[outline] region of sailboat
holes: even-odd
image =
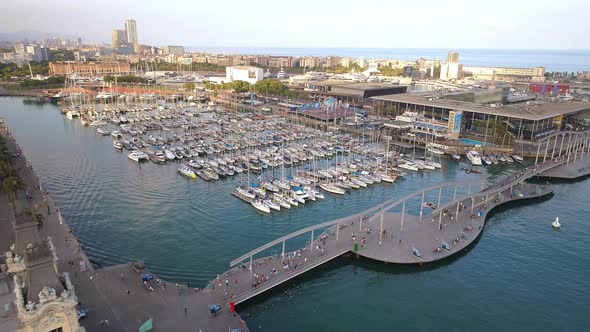
[[[559,217],[556,217],[555,221],[552,223],[552,227],[555,228],[560,228],[561,225],[559,221]]]
[[[270,208],[270,207],[259,200],[253,200],[251,203],[251,205],[259,211],[269,214],[271,213]]]

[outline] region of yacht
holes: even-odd
[[[108,130],[101,128],[103,127],[98,127],[97,129],[97,133],[104,136],[107,136],[111,134]]]
[[[251,199],[255,199],[256,196],[255,193],[240,185],[237,185],[236,187],[236,191],[243,196]]]
[[[191,160],[188,161],[188,165],[193,168],[200,169],[202,168],[201,164],[200,164],[196,161],[191,159]]]
[[[277,74],[277,79],[279,79],[279,80],[288,78],[288,76],[285,71],[281,68],[281,69]]]
[[[189,167],[185,165],[181,165],[178,170],[179,173],[191,179],[196,179],[196,175]]]
[[[66,117],[71,120],[72,119],[80,116],[80,113],[77,111],[69,111],[66,113]]]
[[[273,196],[273,200],[277,203],[283,208],[290,209],[291,207],[291,206],[290,202],[281,195],[276,193]]]
[[[319,199],[325,199],[325,197],[320,191],[316,190],[312,190],[312,192],[313,196]]]
[[[135,150],[128,154],[128,158],[134,161],[139,162],[143,161],[144,160],[148,160],[149,158],[147,154],[143,152],[138,150]]]
[[[361,180],[357,178],[353,178],[352,180],[351,178],[351,182],[355,185],[360,187],[365,188],[367,187],[367,183],[366,183]]]
[[[441,150],[431,146],[426,149],[433,154],[440,155],[444,155],[444,151]]]
[[[251,205],[259,211],[269,214],[271,213],[270,208],[270,207],[259,200],[253,200],[251,203]]]
[[[345,190],[334,185],[329,183],[323,183],[319,185],[321,189],[334,194],[344,195],[346,191]]]
[[[416,163],[419,169],[421,165],[422,167],[422,169],[431,170],[435,170],[436,168],[436,166],[432,162],[425,160],[426,161],[417,160]]]
[[[272,184],[277,187],[283,190],[290,190],[290,186],[288,182],[287,181],[275,179],[275,180],[272,181]]]
[[[105,122],[101,120],[94,120],[89,123],[89,126],[101,126],[106,125],[106,122]]]
[[[168,160],[174,160],[175,158],[175,156],[170,150],[166,149],[164,151],[165,158]]]
[[[461,158],[462,157],[458,154],[452,154],[452,158],[456,160],[460,160]]]
[[[155,162],[160,164],[166,162],[166,159],[164,153],[161,151],[155,151],[152,160]]]
[[[514,160],[515,161],[521,163],[519,162],[523,162],[523,157],[519,155],[512,155],[512,157]]]
[[[395,181],[396,177],[394,176],[389,175],[386,173],[379,173],[375,175],[378,176],[381,180],[385,182],[392,183]]]
[[[121,138],[122,136],[121,132],[119,131],[114,131],[109,134],[113,137],[117,138]]]
[[[409,162],[402,164],[398,165],[398,167],[407,170],[414,171],[418,171],[418,167],[414,164],[410,162]]]
[[[467,157],[470,162],[474,165],[476,166],[480,166],[482,165],[482,161],[480,156],[478,152],[473,150],[471,150],[467,153]]]
[[[305,199],[296,193],[294,191],[291,195],[291,199],[294,200],[299,203],[304,204],[305,204]]]
[[[113,140],[113,145],[115,149],[121,151],[123,147],[122,143],[117,140],[115,140],[114,142]]]
[[[263,204],[274,210],[279,211],[280,211],[280,205],[275,202],[274,201],[269,199],[265,199],[264,201],[263,199]]]

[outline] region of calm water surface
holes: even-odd
[[[590,287],[588,282],[590,242],[589,208],[590,192],[588,179],[576,182],[554,184],[555,196],[548,200],[496,211],[490,218],[481,239],[468,253],[447,261],[422,267],[407,267],[345,258],[341,258],[302,277],[241,306],[239,310],[253,331],[441,331],[553,330],[586,331],[590,323]],[[64,217],[92,259],[105,266],[126,262],[132,258],[143,259],[151,270],[164,278],[201,285],[228,268],[228,262],[246,252],[275,238],[304,227],[360,211],[393,196],[400,197],[423,186],[454,180],[466,180],[477,175],[465,174],[455,162],[443,159],[443,170],[410,175],[393,186],[381,184],[340,197],[327,195],[325,201],[267,216],[259,215],[253,208],[229,195],[239,178],[218,182],[188,181],[177,174],[174,166],[149,163],[138,165],[113,149],[110,137],[99,136],[96,132],[62,116],[54,104],[26,105],[18,98],[0,98],[0,112],[30,161],[61,210]],[[519,165],[485,168],[486,176],[491,181],[520,167]],[[549,225],[556,215],[560,216],[562,229],[554,232]]]

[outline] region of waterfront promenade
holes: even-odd
[[[208,316],[207,304],[209,299],[193,292],[185,292],[181,294],[190,296],[179,296],[171,283],[167,292],[150,292],[145,289],[141,281],[141,277],[130,269],[123,271],[123,266],[117,266],[105,269],[95,269],[60,214],[57,207],[29,164],[8,130],[2,127],[0,133],[6,144],[9,153],[13,155],[12,162],[15,169],[24,181],[31,199],[27,198],[23,192],[16,195],[21,207],[31,207],[36,213],[40,213],[44,219],[39,231],[42,238],[50,237],[55,247],[58,258],[58,267],[60,272],[69,272],[82,308],[89,309],[89,315],[80,321],[87,331],[136,331],[141,324],[151,317],[154,321],[155,330],[164,331],[172,330],[183,331],[209,331],[226,331],[230,328],[247,330],[238,316],[233,316],[226,310],[213,319],[202,319]],[[3,217],[0,230],[1,250],[6,250],[15,241],[11,223],[12,209],[8,204],[1,204],[2,215],[9,217],[5,222]],[[7,194],[0,193],[0,203],[7,203]],[[100,321],[109,321],[108,326],[99,326]],[[188,309],[185,317],[184,308]],[[122,279],[121,272],[125,273]]]

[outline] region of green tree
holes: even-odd
[[[195,87],[196,86],[192,83],[188,82],[184,84],[183,87],[185,90],[194,91]]]
[[[8,177],[12,174],[12,168],[8,161],[2,160],[0,160],[0,179],[4,179]]]
[[[8,193],[10,202],[12,203],[13,211],[16,216],[16,209],[15,204],[16,194],[21,190],[26,188],[25,184],[19,176],[15,175],[8,176],[3,182],[3,186],[4,190]]]
[[[116,79],[117,83],[134,83],[147,84],[148,80],[144,78],[138,76],[132,75],[120,75],[122,76],[117,76]],[[115,77],[111,75],[107,75],[103,77],[104,82],[115,82]]]
[[[74,52],[70,50],[64,49],[50,49],[51,56],[53,61],[74,61],[75,59]]]
[[[239,80],[237,80],[232,82],[233,84],[233,88],[236,93],[241,93],[249,91],[250,87],[250,85],[248,82]]]
[[[65,77],[63,76],[53,76],[43,80],[37,80],[27,79],[19,83],[20,87],[25,88],[40,88],[55,85],[63,85],[65,81]]]
[[[266,79],[261,81],[256,82],[251,88],[254,92],[261,94],[274,95],[284,95],[286,89],[282,82],[278,80],[274,79]]]
[[[400,76],[402,73],[403,75],[403,68],[394,68],[386,66],[381,66],[377,68],[381,73],[382,75],[387,76]]]

